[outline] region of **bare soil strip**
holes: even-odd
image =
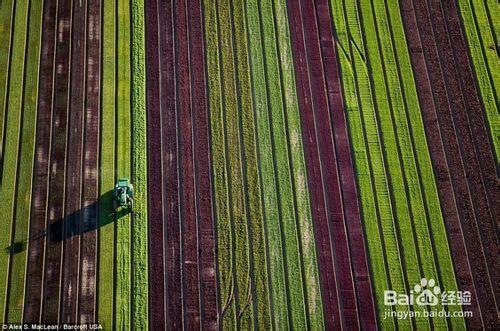
[[[473,123],[483,122],[483,135],[487,135],[479,103],[471,104],[471,94],[478,97],[470,74],[470,81],[465,82],[462,71],[470,71],[467,58],[462,53],[467,51],[461,34],[456,10],[448,14],[454,15],[451,20],[445,21],[444,13],[439,2],[430,3],[423,0],[414,1],[414,6],[407,0],[402,2],[402,11],[419,95],[434,168],[438,179],[438,187],[451,246],[452,254],[460,288],[471,292],[474,300],[471,309],[475,315],[468,320],[469,327],[476,328],[492,326],[496,318],[496,308],[491,304],[495,299],[488,269],[492,266],[488,251],[494,251],[496,245],[492,216],[492,211],[489,207],[486,192],[490,184],[483,174],[485,169],[494,172],[491,150],[480,158],[486,158],[484,163],[476,159],[489,141],[485,138],[483,146],[475,146],[471,134],[479,130]],[[461,42],[464,47],[460,53],[452,46]],[[488,163],[488,153],[492,162]]]
[[[80,225],[82,221],[81,206],[82,172],[83,136],[84,114],[85,83],[86,29],[86,1],[75,1],[73,4],[72,39],[70,102],[68,123],[69,123],[67,154],[66,180],[65,217],[53,225],[62,228],[62,237],[58,238],[64,245],[63,252],[60,323],[73,323],[77,321],[80,260]]]
[[[27,323],[40,323],[42,293],[43,271],[46,237],[45,233],[47,214],[47,205],[49,178],[50,150],[51,141],[50,137],[52,118],[52,102],[54,66],[56,31],[56,0],[47,0],[44,5],[44,9],[42,29],[42,41],[40,71],[39,100],[37,114],[37,127],[33,181],[32,206],[30,220],[30,237],[28,245],[28,262],[25,295],[24,312],[23,321]]]
[[[60,238],[62,234],[57,225],[64,217],[64,205],[67,135],[69,99],[69,78],[70,64],[72,1],[63,1],[58,3],[57,32],[55,67],[55,73],[52,127],[48,207],[48,216],[46,232],[47,237],[46,248],[43,292],[42,323],[57,323],[59,319],[61,275],[62,245]]]
[[[200,282],[200,301],[202,325],[203,329],[210,330],[217,329],[218,316],[217,307],[217,290],[215,266],[216,262],[215,255],[215,237],[214,230],[215,224],[212,211],[212,190],[210,162],[210,153],[207,100],[204,55],[205,50],[203,36],[202,5],[200,0],[190,0],[189,5],[189,11],[190,17],[189,22],[190,50],[192,74],[191,78],[192,104],[192,109],[194,125],[193,139],[194,143],[196,190],[196,199],[198,226],[199,265],[198,263]]]
[[[83,170],[82,205],[81,215],[80,242],[80,267],[79,310],[78,323],[96,323],[96,281],[98,204],[99,190],[98,183],[99,153],[100,97],[101,77],[100,73],[101,65],[101,0],[87,0],[87,32],[86,85],[86,102],[85,106]]]

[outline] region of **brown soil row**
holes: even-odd
[[[427,2],[423,0],[412,1],[406,0],[402,2],[402,12],[420,101],[432,159],[438,182],[438,188],[459,286],[463,290],[472,291],[473,303],[470,309],[474,314],[472,318],[467,319],[470,327],[475,329],[494,325],[496,314],[492,284],[488,269],[495,264],[488,252],[494,252],[496,248],[495,232],[493,228],[492,210],[489,206],[487,193],[491,191],[492,180],[488,179],[494,169],[492,155],[484,124],[484,120],[473,81],[456,7],[447,3],[445,12],[438,1]],[[476,133],[485,138],[482,143],[473,138]]]
[[[64,205],[67,135],[69,98],[69,82],[71,31],[72,1],[58,1],[56,52],[55,59],[55,73],[51,144],[50,168],[48,203],[47,236],[46,244],[42,307],[42,323],[57,323],[59,319],[59,302],[61,274],[62,244],[58,237],[61,232],[51,232],[51,227],[58,228],[61,221],[64,217]]]
[[[328,1],[297,1],[288,5],[294,59],[302,124],[304,145],[315,228],[323,299],[324,314],[327,328],[354,327],[371,328],[376,326],[374,305],[368,269],[355,183],[342,98]]]
[[[63,255],[62,270],[60,323],[67,323],[76,322],[78,309],[79,265],[80,259],[79,252],[80,244],[79,227],[82,221],[81,213],[82,163],[85,81],[86,1],[73,1],[73,9],[71,47],[70,102],[68,122],[69,128],[67,140],[66,174],[65,203],[64,218],[60,219],[62,231]]]
[[[49,176],[52,111],[53,76],[54,64],[54,44],[57,37],[56,28],[56,0],[47,0],[44,5],[44,11],[43,15],[39,94],[37,114],[37,123],[32,197],[32,203],[30,219],[30,239],[28,245],[28,264],[26,282],[24,314],[23,319],[25,323],[40,323],[44,257],[46,237],[44,233],[46,225]]]

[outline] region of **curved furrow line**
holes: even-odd
[[[42,26],[42,40],[40,70],[39,78],[40,82],[38,100],[35,156],[32,189],[32,194],[28,250],[28,261],[23,318],[23,322],[30,323],[40,323],[43,282],[44,261],[46,234],[46,229],[50,164],[52,109],[52,104],[55,70],[54,66],[57,31],[56,26],[57,0],[45,1]]]
[[[299,102],[305,153],[305,158],[307,167],[309,188],[311,193],[312,213],[315,226],[315,235],[322,292],[325,323],[326,329],[341,328],[341,315],[337,279],[338,275],[335,271],[330,235],[330,223],[327,214],[326,198],[324,195],[325,185],[323,181],[323,169],[321,161],[320,138],[317,133],[314,112],[313,95],[309,72],[310,68],[305,39],[304,25],[299,1],[289,4],[288,8],[293,54],[296,72],[297,92]]]
[[[204,55],[205,49],[203,37],[203,28],[202,5],[201,0],[191,0],[189,4],[189,32],[192,75],[191,85],[192,91],[192,109],[194,126],[193,133],[195,164],[196,199],[198,226],[198,238],[199,260],[198,267],[200,280],[200,299],[201,327],[206,330],[216,330],[218,321],[216,265],[214,229],[215,223],[212,210],[212,188],[210,159],[209,124]]]
[[[482,323],[471,269],[480,259],[469,257],[477,254],[477,248],[468,251],[466,247],[480,243],[472,238],[476,232],[460,223],[474,224],[475,220],[473,207],[465,175],[449,106],[447,100],[447,92],[441,77],[440,65],[431,24],[427,15],[427,8],[425,2],[419,2],[413,5],[411,1],[402,1],[401,9],[405,25],[408,44],[418,92],[431,155],[437,179],[437,185],[446,226],[454,264],[454,268],[458,278],[459,287],[463,290],[471,291],[474,303],[471,310],[474,314],[473,319],[469,319],[469,327],[481,327]],[[478,293],[482,292],[481,288]]]
[[[333,126],[336,156],[336,160],[338,164],[345,217],[352,268],[357,297],[358,313],[361,328],[368,329],[375,327],[376,323],[374,304],[370,276],[368,268],[367,255],[365,249],[365,242],[361,220],[352,160],[350,153],[350,146],[344,110],[344,104],[341,92],[337,56],[331,23],[331,17],[327,0],[317,1],[316,10],[319,32],[320,43],[322,54],[326,84],[328,95],[331,121]]]
[[[87,6],[86,1],[75,1],[73,4],[71,60],[70,68],[71,72],[70,100],[68,122],[66,182],[65,191],[67,195],[65,201],[64,217],[51,224],[50,233],[61,233],[55,241],[61,241],[63,246],[61,297],[60,323],[76,323],[78,310],[78,300],[80,261],[80,240],[82,216],[81,197],[83,184],[82,179],[83,135],[84,117],[85,88],[86,46],[86,12]]]
[[[84,128],[83,173],[82,203],[80,237],[80,273],[78,318],[77,323],[93,323],[97,322],[96,306],[97,282],[96,278],[97,270],[97,249],[98,245],[97,238],[98,216],[99,184],[99,177],[98,173],[99,167],[100,120],[101,72],[101,0],[87,0],[87,35],[85,36],[87,45],[86,70],[86,84]]]
[[[71,32],[72,24],[72,1],[67,2],[63,1],[58,3],[57,28],[57,41],[55,61],[55,78],[52,125],[49,190],[48,207],[48,216],[46,232],[47,238],[46,247],[43,292],[42,315],[41,323],[58,323],[59,319],[62,251],[61,232],[60,222],[64,217],[65,182],[66,164],[68,116],[69,100],[70,76]]]

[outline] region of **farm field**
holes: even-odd
[[[298,330],[495,329],[498,322],[498,223],[500,208],[499,186],[498,59],[499,6],[495,1],[379,0],[44,0],[0,0],[0,248],[0,321],[3,327],[94,327],[109,330],[225,329]]]

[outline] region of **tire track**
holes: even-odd
[[[55,83],[54,91],[51,147],[48,208],[48,239],[46,243],[45,265],[43,290],[42,323],[58,323],[59,317],[62,246],[61,242],[56,239],[62,233],[50,233],[51,226],[57,227],[57,222],[64,218],[64,204],[67,136],[69,97],[69,81],[71,42],[72,2],[63,1],[58,3],[57,26],[57,42],[55,60]]]
[[[28,262],[26,284],[23,323],[41,323],[41,309],[45,246],[47,237],[45,231],[47,219],[48,192],[49,186],[49,173],[51,142],[50,138],[52,119],[52,104],[53,100],[55,51],[57,0],[47,0],[44,5],[44,9],[42,29],[42,41],[40,71],[39,104],[38,102],[34,174],[33,181],[32,205],[30,219],[30,236],[28,250]]]
[[[215,222],[212,211],[212,190],[210,162],[209,127],[205,74],[203,30],[202,5],[200,0],[189,1],[190,7],[190,35],[191,47],[190,51],[192,72],[192,107],[194,114],[194,132],[193,139],[195,143],[195,167],[196,195],[199,238],[198,238],[200,254],[199,258],[200,292],[200,301],[202,324],[203,329],[210,330],[216,330],[218,325],[217,296],[215,246],[214,230]]]
[[[78,292],[80,280],[79,276],[80,264],[80,239],[82,216],[81,202],[82,194],[82,168],[84,117],[85,83],[86,33],[86,1],[74,1],[73,6],[71,49],[71,62],[70,67],[71,73],[70,102],[68,120],[69,129],[67,138],[66,177],[66,186],[65,191],[68,195],[65,199],[64,217],[52,225],[50,232],[54,233],[53,228],[58,231],[61,226],[62,237],[55,240],[61,240],[63,247],[62,274],[60,323],[76,323],[78,311]]]
[[[86,62],[86,94],[84,136],[83,173],[82,206],[82,219],[80,245],[80,277],[78,323],[96,323],[96,310],[97,282],[96,278],[97,250],[97,240],[99,185],[98,171],[99,167],[100,104],[101,56],[101,0],[87,0],[87,31],[86,40],[88,48]]]

